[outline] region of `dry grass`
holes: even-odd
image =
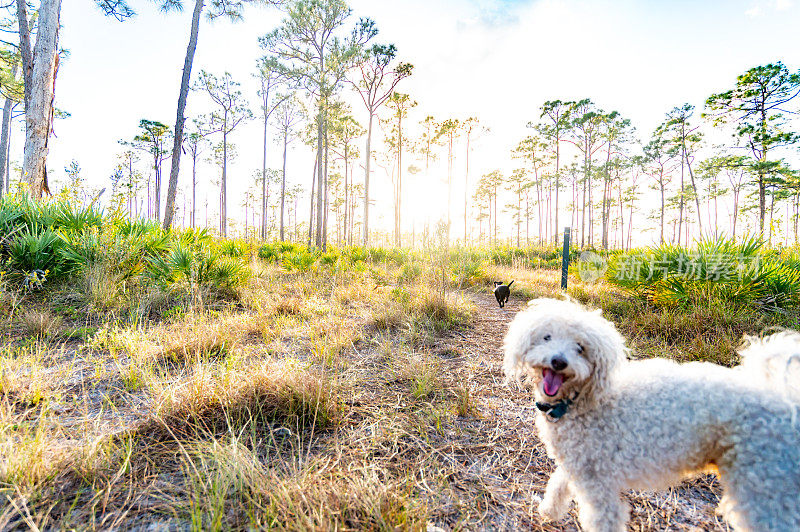
[[[205,433],[214,434],[220,431],[239,430],[244,426],[255,425],[261,427],[276,423],[298,429],[309,426],[323,428],[335,422],[339,408],[337,386],[329,378],[289,365],[263,362],[233,370],[210,364],[197,364],[188,376],[175,382],[165,382],[162,389],[153,389],[153,426],[174,437],[196,437]]]
[[[478,415],[478,407],[475,401],[474,393],[471,388],[470,384],[467,382],[462,382],[456,386],[454,391],[456,398],[456,414],[462,417],[473,417]]]
[[[162,359],[174,362],[194,362],[211,358],[226,356],[250,336],[261,334],[264,324],[257,316],[249,314],[230,314],[219,317],[197,314],[186,314],[180,322],[147,329],[118,327],[101,331],[94,339],[93,347],[107,350],[115,356],[122,354],[137,362]]]
[[[7,346],[0,350],[0,399],[4,405],[9,406],[17,410],[37,407],[43,402],[57,397],[57,388],[62,375],[45,367],[43,359],[47,346],[37,343],[17,347]]]
[[[18,322],[22,330],[23,334],[38,338],[42,338],[55,335],[59,333],[63,324],[63,319],[59,316],[55,315],[47,309],[24,309],[18,317]]]
[[[78,287],[85,302],[93,311],[100,312],[118,310],[123,303],[122,291],[123,287],[123,280],[118,276],[111,275],[106,264],[91,264],[82,270],[79,278]]]
[[[445,285],[450,271],[436,257],[418,269],[372,265],[352,271],[330,268],[295,275],[264,264],[238,296],[242,306],[221,309],[178,307],[168,318],[134,323],[106,322],[93,340],[55,353],[53,344],[40,343],[47,353],[2,352],[4,404],[0,406],[0,498],[15,501],[0,508],[0,529],[138,529],[422,530],[435,525],[447,530],[576,530],[575,513],[562,523],[541,523],[532,496],[541,493],[553,467],[535,433],[530,397],[503,385],[500,342],[507,323],[526,298],[558,295],[558,272],[517,268],[490,268],[486,278],[516,279],[509,308],[500,310],[487,286],[461,291]],[[706,356],[723,343],[709,340],[708,316],[660,315],[604,285],[585,285],[571,281],[571,296],[605,309],[645,355],[661,347],[675,357],[691,352]],[[661,496],[632,494],[634,529],[722,528],[712,515],[718,487],[706,478]],[[142,309],[160,309],[158,297],[140,294]],[[40,383],[26,389],[25,375],[38,376]],[[73,357],[72,368],[46,372]]]
[[[13,313],[14,310],[18,304],[18,299],[13,292],[6,290],[0,282],[0,316],[7,316]]]
[[[50,415],[46,409],[32,408],[20,411],[14,406],[4,401],[0,406],[0,425],[5,428],[0,433],[0,487],[10,485],[25,489],[38,483],[48,476],[64,467],[66,456],[57,444],[57,435],[53,425],[48,423]]]
[[[459,292],[441,293],[425,284],[420,284],[410,287],[395,287],[389,293],[389,298],[386,304],[375,309],[372,321],[373,326],[381,330],[393,329],[398,327],[415,328],[420,326],[437,331],[467,326],[472,322],[475,310],[474,305],[465,295]]]
[[[292,298],[280,299],[270,309],[273,314],[280,316],[294,316],[303,314],[303,300],[293,296]]]
[[[314,460],[302,466],[287,461],[277,465],[267,463],[237,438],[199,443],[187,450],[183,468],[183,476],[191,494],[190,503],[184,498],[174,499],[171,504],[177,513],[187,515],[194,527],[200,529],[274,529],[292,531],[321,530],[389,530],[419,528],[425,521],[425,509],[410,496],[408,479],[387,479],[377,468],[360,466],[344,472],[329,460]]]

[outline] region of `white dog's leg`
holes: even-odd
[[[596,483],[589,486],[575,486],[577,503],[579,510],[579,521],[583,529],[592,532],[625,532],[629,514],[629,506],[621,499],[618,488],[600,483]]]
[[[543,500],[539,504],[538,509],[539,513],[546,519],[551,520],[560,520],[568,512],[570,503],[572,499],[572,493],[570,488],[568,475],[564,471],[563,467],[557,467],[548,481]]]

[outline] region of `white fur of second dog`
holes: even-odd
[[[625,342],[612,323],[604,319],[599,311],[590,311],[571,301],[544,299],[534,301],[511,322],[504,343],[504,370],[509,379],[533,384],[540,411],[536,421],[539,434],[556,466],[538,509],[542,516],[556,521],[565,515],[573,500],[577,503],[580,523],[586,531],[624,531],[629,511],[620,494],[627,489],[653,490],[675,485],[685,478],[708,470],[719,472],[724,495],[719,508],[736,531],[777,531],[800,530],[800,422],[796,421],[800,400],[800,333],[784,332],[762,339],[751,338],[742,353],[743,365],[732,369],[708,363],[679,364],[663,358],[628,362]]]

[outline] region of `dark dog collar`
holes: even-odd
[[[556,422],[566,414],[569,408],[578,397],[578,392],[571,399],[563,399],[555,403],[539,402],[537,401],[535,404],[538,410],[542,411],[546,415],[547,419],[553,422]]]

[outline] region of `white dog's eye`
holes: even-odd
[[[581,344],[577,344],[578,346],[578,352],[579,354],[584,352],[584,348]]]
[[[544,341],[550,341],[551,337],[552,336],[548,334],[543,337]]]

